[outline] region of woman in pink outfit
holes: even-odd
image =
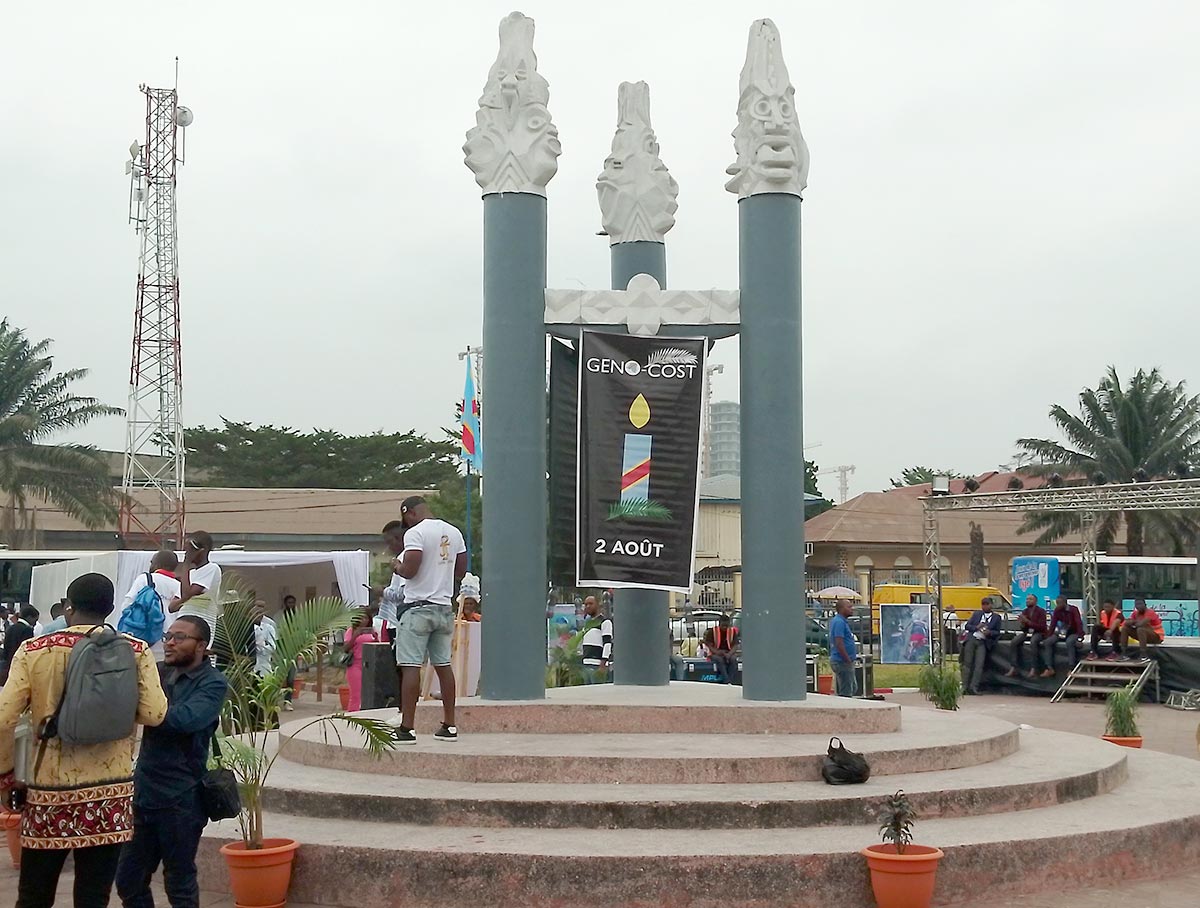
[[[373,628],[373,623],[369,614],[364,614],[354,619],[354,624],[345,632],[344,643],[346,651],[351,653],[351,660],[346,671],[346,682],[350,690],[348,711],[358,711],[361,707],[362,675],[362,647],[368,643],[377,642],[378,638]]]

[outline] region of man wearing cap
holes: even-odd
[[[451,662],[451,642],[455,619],[453,601],[466,570],[466,546],[461,532],[454,526],[433,516],[425,499],[414,495],[401,504],[401,520],[405,529],[403,549],[394,565],[394,572],[404,578],[404,610],[397,623],[396,656],[401,672],[400,715],[389,721],[397,728],[398,744],[415,744],[415,711],[420,692],[420,670],[427,658],[437,675],[442,698],[444,721],[434,735],[435,740],[457,741],[455,718],[455,680]]]

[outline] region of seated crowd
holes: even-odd
[[[1057,652],[1065,653],[1069,671],[1078,663],[1085,638],[1089,637],[1079,608],[1069,602],[1066,596],[1059,596],[1051,613],[1038,604],[1037,596],[1029,595],[1022,611],[1017,614],[1018,628],[1009,643],[1009,667],[1005,674],[1007,678],[1050,679],[1057,675],[1055,661]],[[1149,661],[1149,646],[1161,644],[1165,638],[1161,617],[1141,598],[1135,598],[1133,612],[1127,618],[1113,599],[1106,599],[1090,632],[1089,646],[1084,659],[1101,659],[1101,644],[1109,644],[1109,651],[1103,658],[1110,661]],[[994,611],[991,597],[986,597],[962,629],[960,665],[963,687],[968,694],[979,694],[986,662],[1001,638],[1002,616]],[[1026,660],[1026,642],[1029,646]]]

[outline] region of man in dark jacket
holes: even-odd
[[[35,626],[38,621],[40,614],[36,608],[30,605],[26,605],[21,608],[16,621],[8,625],[4,633],[2,654],[0,654],[0,684],[6,683],[9,672],[9,667],[17,651],[23,643],[35,636]]]
[[[965,625],[961,659],[961,667],[963,687],[968,694],[978,695],[985,665],[988,656],[999,637],[1002,621],[1001,616],[993,611],[991,597],[984,597],[981,601],[981,609],[973,613]]]
[[[1056,601],[1056,607],[1050,619],[1047,633],[1041,644],[1043,668],[1041,674],[1043,678],[1055,677],[1055,647],[1061,643],[1064,647],[1072,669],[1078,660],[1078,650],[1083,638],[1084,629],[1081,614],[1078,608],[1070,604],[1066,595],[1060,595]]]
[[[134,776],[134,836],[122,851],[115,882],[124,908],[154,908],[149,881],[161,862],[164,873],[164,887],[172,908],[199,908],[199,893],[195,858],[207,815],[203,802],[202,778],[205,772],[210,740],[214,736],[227,687],[225,676],[210,664],[208,648],[211,628],[202,617],[189,615],[176,618],[164,636],[164,662],[158,667],[169,706],[162,725],[145,730]]]
[[[1032,679],[1042,670],[1039,645],[1048,633],[1046,611],[1038,603],[1036,595],[1030,594],[1026,600],[1026,607],[1018,616],[1020,626],[1011,643],[1012,663],[1005,677],[1015,677],[1022,669],[1024,643],[1028,640],[1031,644],[1033,665],[1028,672],[1028,677]]]

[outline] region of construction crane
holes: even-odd
[[[853,465],[842,465],[835,468],[821,471],[815,474],[818,477],[837,473],[839,477],[839,504],[844,504],[848,500],[849,484],[848,479],[849,475],[854,473],[857,468]]]
[[[176,188],[177,167],[184,162],[183,130],[194,120],[190,110],[178,104],[178,62],[176,58],[176,86],[166,90],[140,85],[146,104],[144,142],[133,142],[125,169],[130,177],[129,218],[140,240],[119,531],[125,546],[179,547],[184,537],[184,442],[181,416],[182,388]]]

